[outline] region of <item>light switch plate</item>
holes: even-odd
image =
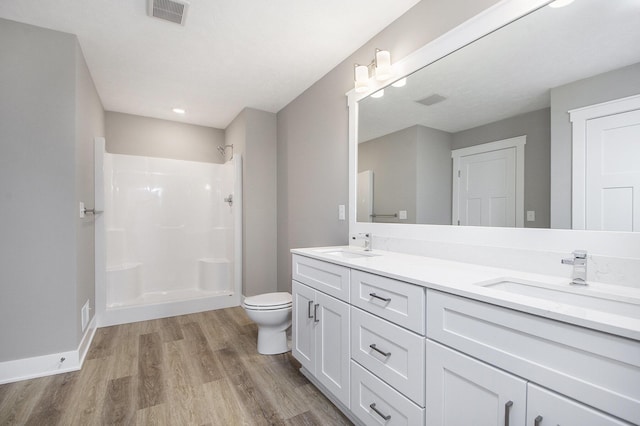
[[[400,220],[406,220],[407,218],[407,211],[403,210],[400,210],[398,215]]]
[[[535,211],[527,211],[527,216],[526,218],[528,222],[532,222],[535,221]]]
[[[339,205],[338,208],[338,219],[341,220],[345,220],[346,218],[345,205]]]
[[[84,218],[85,216],[85,207],[84,202],[80,202],[79,205],[79,216],[80,218]]]

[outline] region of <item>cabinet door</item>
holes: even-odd
[[[458,425],[491,426],[521,426],[525,424],[527,382],[516,377],[427,339],[426,348],[426,424],[443,426]]]
[[[316,326],[316,339],[315,343],[316,365],[315,375],[318,380],[346,406],[349,407],[350,392],[349,388],[350,380],[349,375],[350,347],[349,343],[350,327],[349,305],[325,294],[320,292],[316,292],[317,303],[319,304],[318,315],[319,322]]]
[[[610,426],[621,426],[630,424],[614,418],[585,405],[569,399],[565,397],[530,383],[528,387],[527,426],[580,426],[587,425]]]
[[[292,311],[293,316],[292,329],[292,354],[301,364],[304,367],[313,374],[315,374],[315,346],[314,307],[317,302],[315,299],[315,291],[309,287],[293,280],[292,285],[293,310]]]

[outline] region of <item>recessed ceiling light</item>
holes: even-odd
[[[572,3],[575,0],[557,0],[550,3],[549,6],[553,8],[559,8],[564,7]]]
[[[174,108],[171,110],[175,113],[180,114],[185,114],[186,110],[181,108]]]

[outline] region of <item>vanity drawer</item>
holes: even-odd
[[[425,339],[421,336],[354,307],[351,307],[351,355],[353,359],[420,406],[425,406]]]
[[[594,330],[432,290],[427,290],[427,338],[435,340],[525,379],[633,423],[640,424],[640,342]]]
[[[294,254],[292,257],[292,279],[300,282],[320,291],[335,297],[345,302],[349,302],[349,297],[350,269],[342,266]]]
[[[352,270],[351,304],[388,320],[422,335],[425,333],[425,291],[423,287],[392,279],[356,270]]]
[[[358,419],[367,425],[424,425],[424,409],[416,405],[355,362],[351,360],[351,409]]]

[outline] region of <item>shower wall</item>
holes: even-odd
[[[162,304],[207,298],[223,297],[232,307],[239,299],[240,288],[236,268],[236,220],[239,206],[224,200],[230,196],[238,198],[236,160],[223,164],[218,164],[106,153],[104,158],[106,261],[106,311],[130,307]],[[211,309],[218,307],[219,303],[211,303]]]

